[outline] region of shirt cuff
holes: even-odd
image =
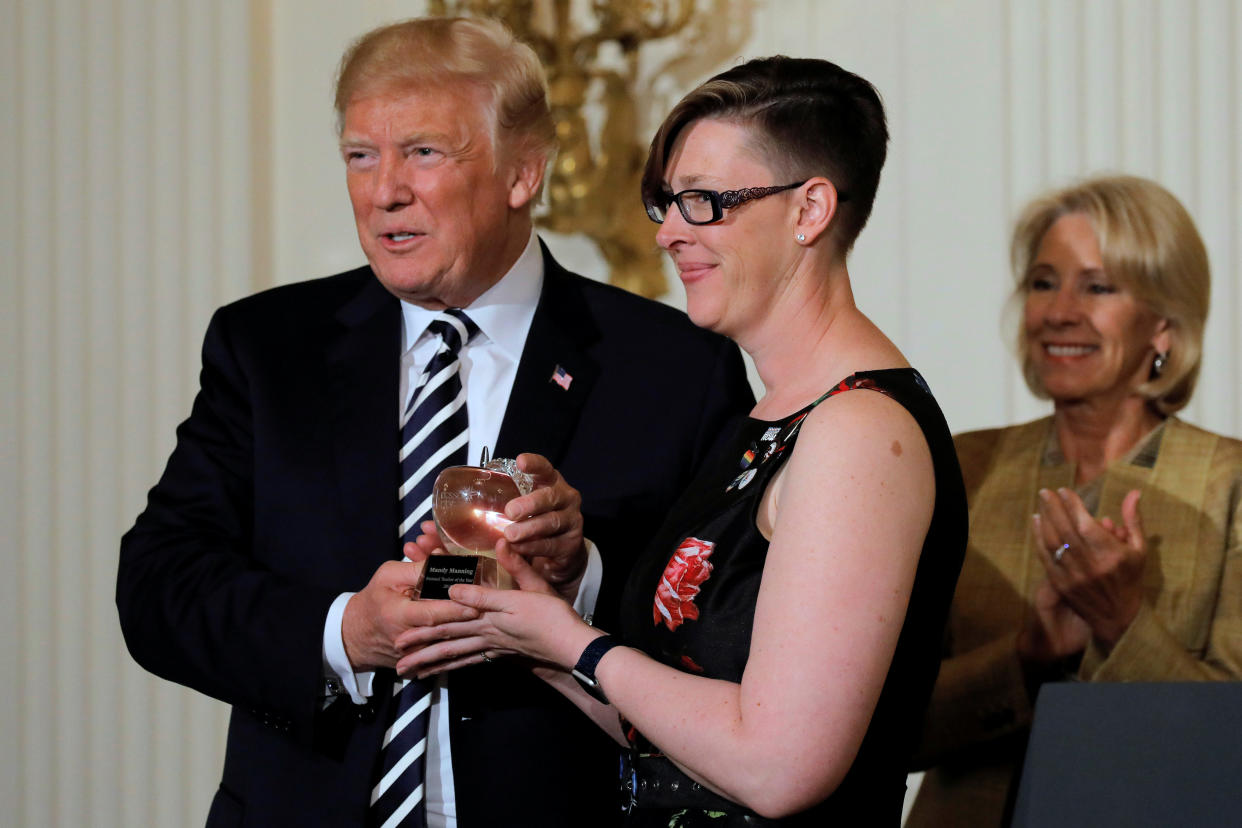
[[[588,557],[586,567],[579,585],[576,597],[573,603],[574,610],[590,624],[595,610],[603,574],[602,558],[596,545],[588,539],[584,539]]]
[[[365,704],[372,693],[373,671],[355,673],[346,654],[342,632],[342,623],[346,604],[355,593],[347,592],[339,595],[330,606],[325,622],[323,638],[323,662],[325,678],[325,694],[330,696],[347,693],[355,704]]]

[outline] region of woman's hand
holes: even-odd
[[[498,551],[498,562],[515,578],[518,590],[502,590],[470,585],[455,585],[450,590],[450,597],[466,612],[477,611],[478,619],[410,630],[394,642],[404,655],[396,664],[397,673],[423,678],[460,667],[494,660],[504,655],[521,655],[565,669],[570,668],[588,642],[601,633],[586,624],[525,559],[502,547]],[[421,557],[425,547],[420,537],[419,549],[409,550]]]
[[[1048,575],[1048,582],[1068,607],[1085,621],[1097,641],[1107,650],[1113,647],[1138,614],[1143,599],[1142,579],[1146,556],[1146,547],[1138,506],[1140,490],[1133,490],[1126,495],[1121,508],[1123,525],[1115,525],[1108,517],[1098,521],[1091,516],[1076,493],[1067,489],[1052,490],[1039,491],[1040,505],[1035,520],[1037,537],[1041,539],[1036,545]]]
[[[1068,605],[1047,579],[1037,586],[1033,602],[1033,611],[1028,617],[1017,638],[1016,645],[1018,654],[1024,665],[1040,668],[1053,664],[1083,651],[1091,637],[1091,629],[1083,619]]]

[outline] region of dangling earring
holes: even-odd
[[[795,237],[797,241],[801,243],[806,241],[806,237],[803,233],[798,233]]]
[[[1162,374],[1168,358],[1168,351],[1162,353],[1157,352],[1153,360],[1151,371],[1151,379],[1158,379]]]

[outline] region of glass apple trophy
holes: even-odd
[[[467,583],[506,589],[514,588],[513,578],[496,561],[495,545],[503,536],[504,528],[513,522],[505,514],[505,505],[514,498],[528,493],[534,488],[532,479],[518,469],[515,459],[489,457],[485,447],[479,466],[451,466],[440,472],[433,486],[432,512],[438,535],[446,554],[431,556],[426,563],[419,598],[448,598],[448,588],[454,584]]]

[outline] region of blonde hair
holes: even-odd
[[[1162,372],[1136,389],[1160,415],[1172,414],[1186,405],[1193,394],[1200,367],[1203,335],[1210,301],[1210,273],[1207,251],[1190,215],[1176,197],[1155,182],[1134,176],[1106,176],[1087,179],[1068,187],[1041,196],[1028,205],[1016,223],[1010,248],[1011,262],[1016,282],[1014,300],[1021,301],[1026,295],[1028,270],[1048,229],[1060,218],[1068,214],[1086,215],[1094,229],[1107,274],[1152,311],[1167,320],[1171,343]],[[1018,323],[1018,354],[1028,386],[1038,397],[1048,397],[1034,372],[1024,326]]]
[[[537,54],[528,46],[518,41],[502,23],[485,18],[413,18],[380,27],[361,36],[346,50],[339,67],[334,99],[338,135],[343,129],[346,109],[353,99],[361,95],[422,88],[436,88],[456,82],[472,84],[486,91],[493,129],[493,147],[499,152],[504,137],[519,154],[532,153],[547,161],[556,151],[555,128],[548,104],[546,78]]]

